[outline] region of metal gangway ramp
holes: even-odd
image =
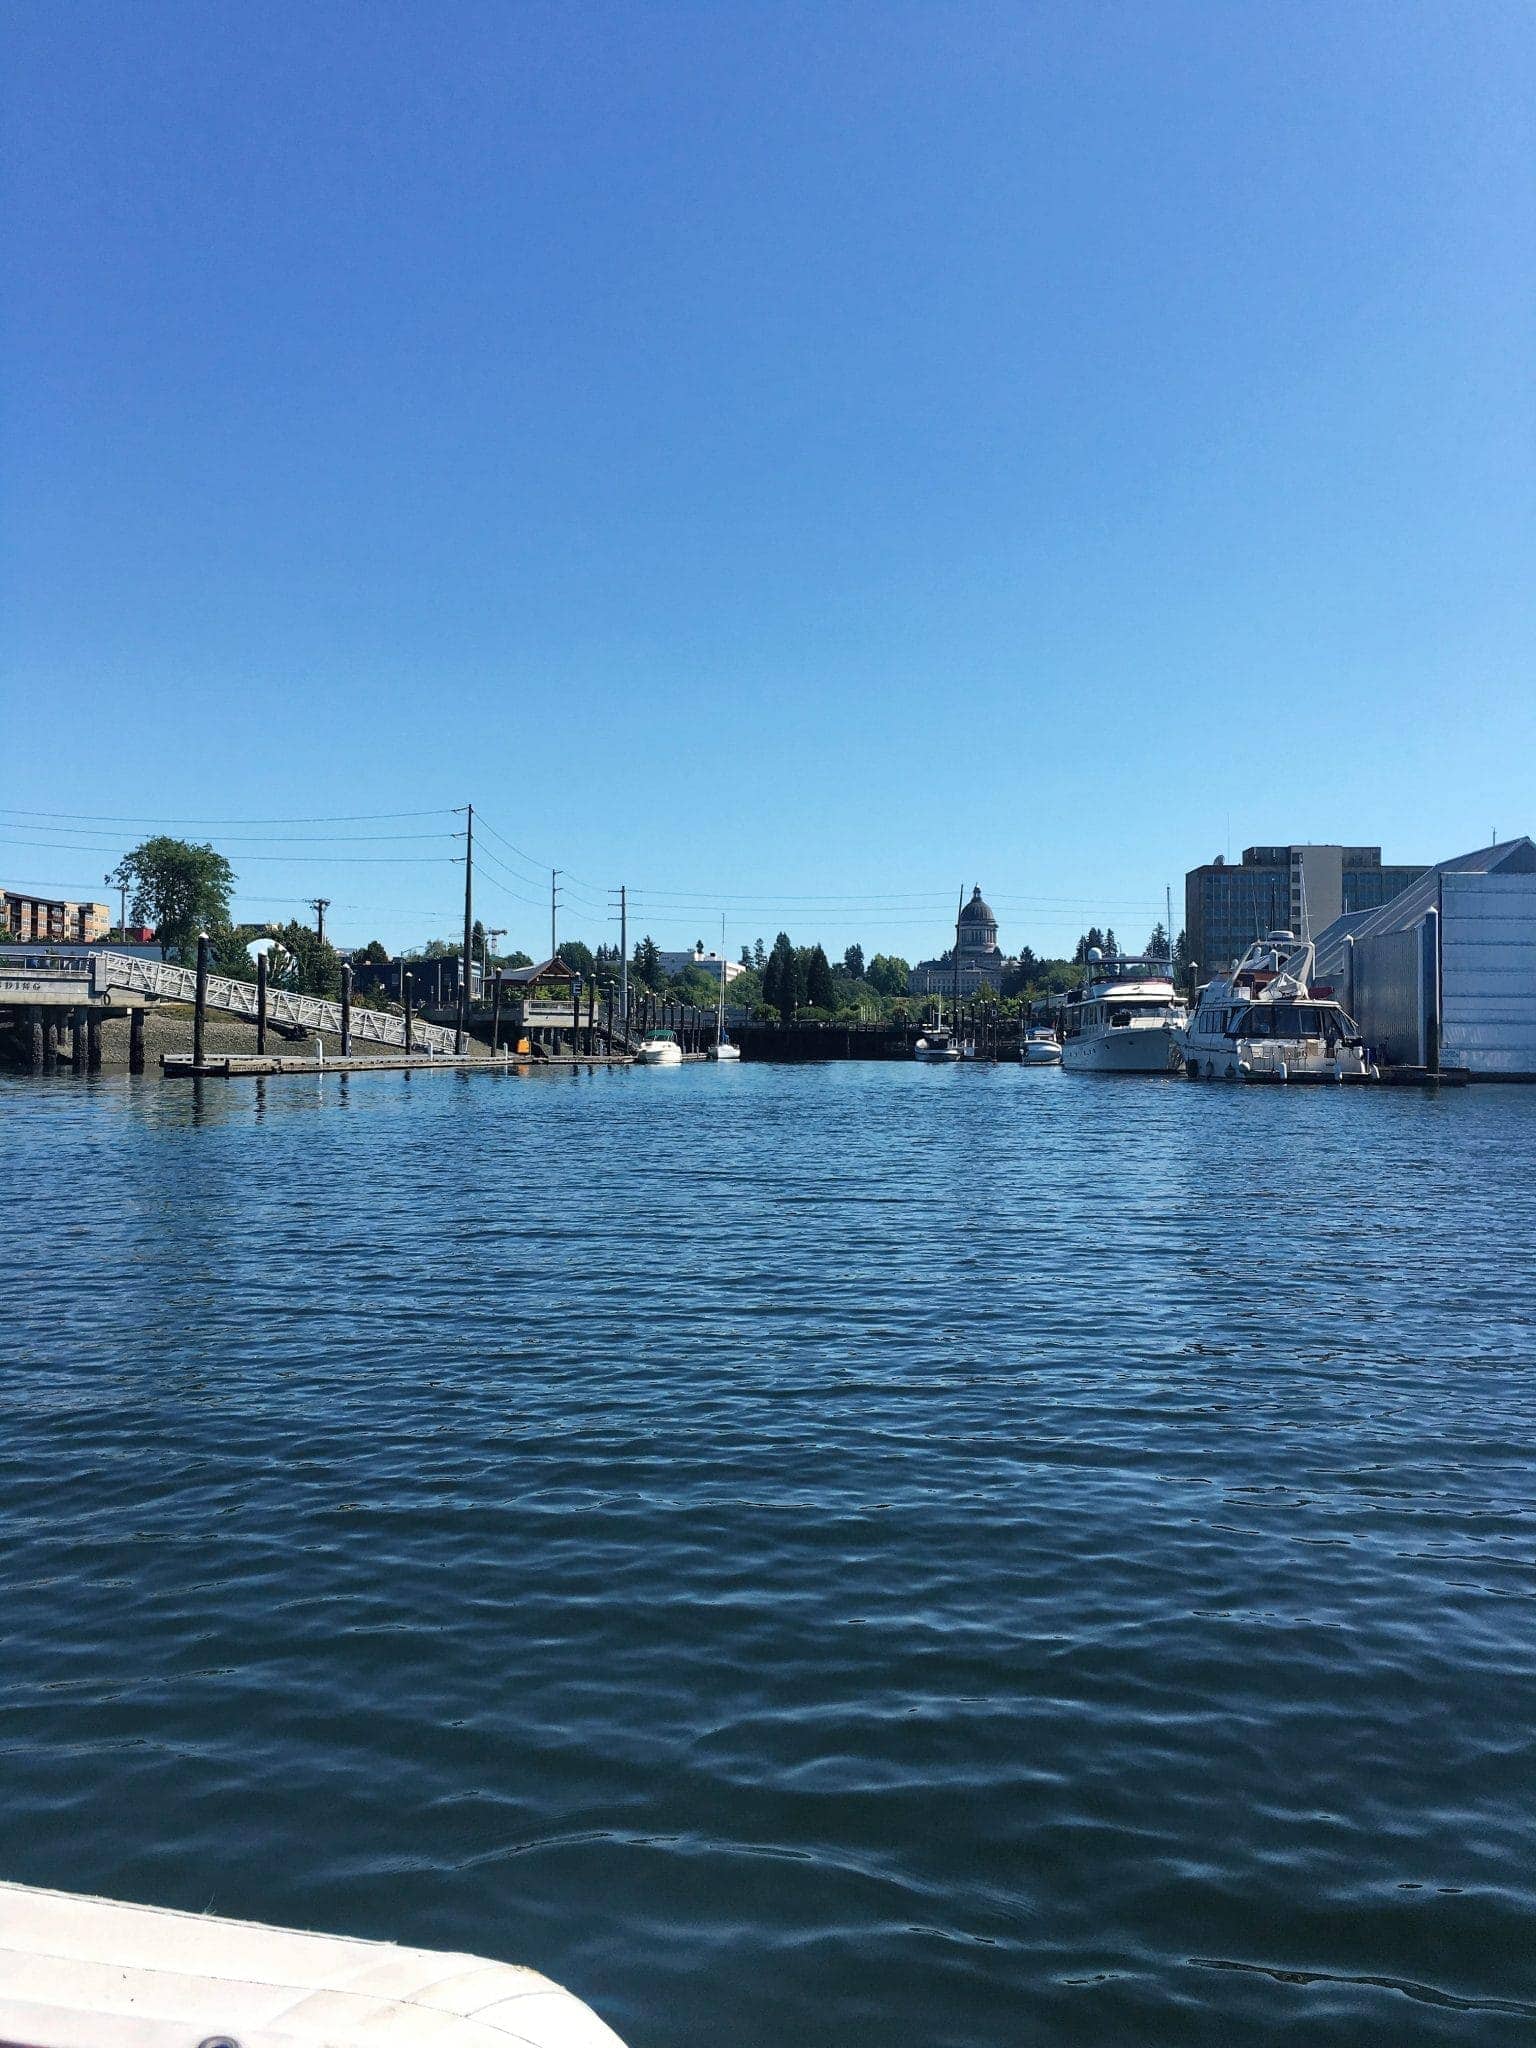
[[[135,991],[149,996],[191,1004],[195,1001],[197,978],[195,970],[171,964],[102,950],[89,954],[92,993],[107,998],[113,990]],[[342,1025],[340,1002],[293,993],[268,984],[267,1019],[270,1024],[296,1026],[340,1036]],[[352,1004],[349,1033],[353,1043],[361,1041],[393,1050],[405,1050],[405,1017]],[[207,978],[206,1001],[211,1008],[257,1022],[257,989],[252,983],[210,974]],[[452,1055],[457,1050],[454,1030],[412,1018],[412,1049]]]

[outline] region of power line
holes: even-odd
[[[543,908],[542,901],[526,895],[510,885],[512,881],[522,881],[523,877],[515,875],[482,845],[479,851],[480,862],[491,861],[500,869],[500,874],[492,873],[485,877],[506,894],[534,907]],[[503,880],[502,875],[509,879]]]
[[[452,814],[450,806],[440,806],[429,810],[305,817],[226,819],[189,817],[172,819],[104,814],[61,813],[0,806],[0,815],[31,819],[61,819],[73,822],[209,826],[310,824],[383,821],[405,818],[433,817]]]
[[[291,838],[277,838],[267,834],[254,838],[231,837],[221,834],[221,844],[275,846],[349,845],[450,839],[463,836],[449,831],[430,833],[411,833],[326,835]],[[56,836],[78,828],[59,826],[12,824],[0,819],[0,829],[41,831]]]
[[[538,860],[519,847],[497,828],[477,812],[477,818],[483,829],[488,831],[518,857],[543,874],[548,872],[552,864],[546,860]],[[577,876],[567,869],[559,869],[560,873],[568,879],[586,889],[601,889],[599,885]]]
[[[308,865],[339,864],[383,864],[425,866],[453,864],[452,856],[364,856],[328,854],[261,854],[241,853],[241,863],[253,861]],[[89,852],[100,854],[121,853],[121,846],[110,843],[102,844],[41,842],[22,839],[0,839],[0,846],[28,847],[40,850]]]

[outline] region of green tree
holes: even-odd
[[[856,943],[849,946],[845,951],[843,963],[844,972],[854,980],[862,980],[865,975],[865,961],[862,946]]]
[[[361,948],[355,951],[353,957],[353,965],[388,965],[391,957],[381,941],[374,939]]]
[[[498,964],[508,970],[530,967],[535,964],[529,954],[520,950],[516,950],[511,953],[500,956]]]
[[[894,997],[906,994],[910,972],[909,962],[899,956],[876,954],[868,963],[865,977],[873,989],[882,996]]]
[[[1113,928],[1107,928],[1103,940],[1103,948],[1107,956],[1113,958],[1118,956],[1118,943]]]
[[[592,978],[596,962],[591,948],[579,940],[561,941],[559,957],[585,980]]]
[[[762,976],[763,1001],[778,1013],[784,1023],[790,1021],[798,1004],[804,1000],[804,972],[788,935],[781,930],[766,961]]]
[[[751,965],[761,975],[765,969],[766,961],[766,955],[763,938],[759,937],[754,941]]]
[[[1190,957],[1186,931],[1181,929],[1174,944],[1173,953],[1173,966],[1176,979],[1181,985],[1191,980],[1197,969],[1196,965]]]
[[[699,1009],[713,1011],[718,1001],[718,986],[712,974],[689,966],[671,978],[667,985],[667,994]]]
[[[830,1011],[836,1007],[836,1001],[829,961],[822,946],[818,944],[808,950],[805,962],[805,1001],[812,1008]]]
[[[1168,960],[1170,956],[1170,947],[1169,936],[1162,922],[1158,921],[1148,939],[1146,945],[1146,957],[1150,960]]]
[[[278,930],[275,935],[282,962],[282,977],[295,992],[335,1000],[340,994],[340,959],[334,947],[326,940],[320,939],[311,927],[298,921],[293,921]]]
[[[200,930],[214,931],[230,924],[229,905],[236,878],[229,862],[209,844],[196,844],[159,834],[143,841],[123,858],[111,879],[112,885],[130,891],[130,913],[135,922],[153,924],[163,960],[174,950],[183,958],[189,958]]]
[[[251,940],[262,935],[262,928],[224,923],[213,927],[210,932],[213,972],[230,979],[249,981],[255,979],[255,966],[248,950]]]
[[[744,944],[741,951],[740,964],[744,971],[751,971],[754,967],[754,960],[751,945]]]
[[[631,968],[633,977],[647,988],[658,989],[662,978],[658,950],[652,937],[648,934],[635,945]]]

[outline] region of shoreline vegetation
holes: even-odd
[[[111,880],[129,893],[134,923],[154,928],[163,956],[189,961],[200,931],[211,937],[213,972],[254,982],[253,944],[266,943],[273,985],[335,1001],[340,995],[343,956],[321,932],[295,920],[280,924],[236,923],[230,910],[237,874],[216,848],[159,835],[143,842],[124,857]],[[819,943],[797,944],[782,929],[769,948],[761,937],[742,949],[726,1002],[755,1022],[920,1023],[950,991],[913,995],[908,988],[911,969],[906,958],[849,945],[835,962]],[[1032,1006],[1075,985],[1090,947],[1116,952],[1114,931],[1090,927],[1079,939],[1073,959],[1037,956],[1027,944],[1001,963],[1000,987],[962,988],[962,1002],[985,1002],[1007,1020],[1028,1016]],[[718,1002],[718,977],[695,964],[668,974],[653,936],[636,941],[629,965],[630,987],[661,999],[710,1011]],[[623,963],[617,946],[564,939],[558,957],[603,995],[618,988]],[[526,952],[492,953],[484,925],[476,921],[471,939],[475,958],[490,973],[535,965]],[[1173,942],[1159,922],[1141,950],[1148,957],[1167,959],[1180,979],[1189,971],[1182,931]],[[410,960],[459,959],[462,941],[436,939],[400,957]],[[379,940],[349,951],[353,967],[388,963],[393,957]],[[399,1012],[400,1005],[355,986],[353,1006]]]

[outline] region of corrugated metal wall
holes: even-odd
[[[1358,940],[1354,950],[1354,994],[1356,1017],[1363,1038],[1380,1061],[1397,1065],[1423,1064],[1421,1027],[1420,934],[1417,925],[1409,930],[1374,934]]]
[[[1443,1021],[1442,1058],[1445,1065],[1466,1067],[1472,1074],[1536,1077],[1536,875],[1447,873],[1443,876],[1442,961]]]

